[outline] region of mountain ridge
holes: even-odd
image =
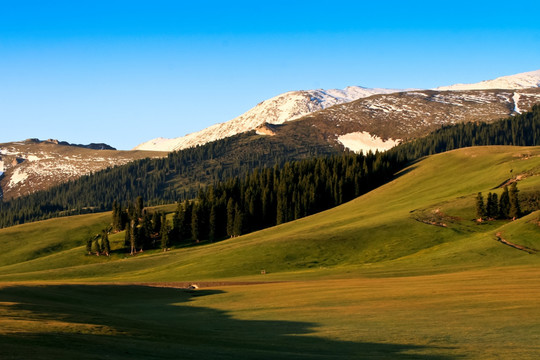
[[[320,111],[330,110],[333,106],[339,106],[364,99],[375,97],[381,98],[387,96],[391,97],[398,93],[415,93],[429,90],[409,89],[397,90],[399,89],[367,88],[356,86],[351,86],[342,90],[336,89],[327,90],[321,89],[314,90],[292,91],[281,94],[260,103],[240,116],[226,122],[213,125],[202,130],[180,137],[167,139],[162,137],[150,140],[137,146],[134,150],[171,151],[180,150],[256,129],[265,124],[281,124],[299,119]],[[504,99],[509,103],[514,103],[512,111],[518,114],[531,108],[527,105],[519,107],[520,97],[519,91],[540,87],[540,70],[529,72],[506,76],[473,84],[458,84],[436,88],[431,90],[440,92],[449,91],[456,93],[463,91],[468,92],[474,90],[514,90],[513,99]],[[364,145],[358,148],[366,151],[372,149],[384,150],[398,143],[399,138],[394,137],[392,142],[380,145],[386,138],[379,139],[380,135],[367,132],[353,134],[349,137],[358,138]],[[387,112],[393,112],[400,111],[390,106],[386,106]],[[439,96],[451,97],[452,95],[443,95]],[[469,92],[463,96],[470,96]],[[511,113],[499,115],[505,116]]]
[[[358,86],[350,86],[342,90],[338,89],[324,90],[323,89],[294,91],[287,92],[261,102],[245,113],[229,121],[213,125],[200,131],[176,138],[168,139],[162,137],[150,140],[135,147],[134,150],[146,150],[175,151],[217,140],[244,132],[253,130],[265,123],[274,124],[282,124],[288,121],[294,120],[312,112],[325,109],[331,106],[374,95],[397,92],[404,90],[375,88],[366,88]]]

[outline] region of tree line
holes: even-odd
[[[139,196],[150,205],[166,204],[197,197],[204,192],[199,190],[210,184],[233,178],[242,179],[259,167],[259,173],[269,166],[285,167],[286,159],[324,159],[335,154],[335,149],[315,143],[309,144],[280,143],[272,137],[261,137],[251,142],[250,134],[242,134],[194,148],[171,153],[168,157],[160,159],[145,159],[121,166],[104,170],[41,192],[0,203],[0,227],[4,227],[59,216],[111,210],[114,200],[126,203]],[[519,145],[523,146],[540,145],[540,105],[535,105],[530,112],[488,124],[484,123],[471,123],[446,126],[425,137],[402,144],[388,151],[385,156],[392,161],[391,167],[397,171],[396,163],[402,168],[409,162],[424,156],[463,147],[481,145]],[[307,201],[298,189],[294,191],[295,184],[282,186],[280,198],[294,203],[294,209],[280,209],[280,217],[288,220],[309,214],[326,202],[321,200]],[[233,203],[238,203],[239,213],[250,218],[252,212],[246,211],[244,200],[234,197]],[[330,179],[334,187],[333,194],[339,194],[339,179]],[[209,209],[201,204],[202,210],[198,210],[206,220]],[[227,204],[220,203],[217,209],[222,213]],[[241,230],[244,221],[238,221]],[[292,176],[291,181],[300,181]],[[205,204],[204,199],[199,199],[201,203]],[[347,181],[346,188],[351,186]]]
[[[353,199],[381,185],[391,179],[394,173],[404,166],[393,155],[382,153],[355,154],[349,151],[340,155],[286,163],[283,167],[257,169],[242,179],[237,177],[210,186],[201,190],[194,201],[185,201],[179,205],[173,220],[173,227],[176,237],[181,240],[193,241],[208,240],[213,241],[228,237],[233,237],[257,230],[277,225],[328,209]]]
[[[140,195],[148,205],[162,205],[196,197],[200,187],[236,176],[243,176],[256,168],[276,165],[281,166],[287,161],[323,156],[341,153],[337,149],[309,140],[300,144],[291,140],[257,136],[247,133],[219,140],[203,145],[170,153],[167,157],[161,158],[137,160],[125,165],[108,168],[36,193],[6,201],[0,200],[0,228],[54,217],[106,211],[111,211],[114,200],[127,203]]]
[[[113,202],[111,231],[116,232],[125,230],[125,246],[131,254],[147,249],[158,248],[165,250],[172,244],[197,243],[204,240],[215,241],[228,237],[236,236],[293,220],[339,205],[375,188],[390,179],[396,171],[404,166],[389,155],[384,153],[355,154],[350,151],[342,154],[326,158],[319,158],[287,163],[281,168],[277,166],[270,168],[257,169],[243,178],[236,177],[223,182],[219,182],[201,190],[196,198],[179,202],[170,224],[165,215],[157,212],[151,214],[144,210],[142,196],[124,207],[117,201]]]

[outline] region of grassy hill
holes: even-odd
[[[132,258],[120,252],[109,258],[84,255],[84,238],[107,222],[107,213],[51,220],[0,230],[0,311],[0,344],[15,360],[38,354],[36,358],[179,358],[343,358],[438,359],[536,359],[539,353],[540,309],[536,301],[540,296],[540,255],[528,253],[498,242],[498,238],[534,249],[540,249],[540,212],[535,212],[515,221],[474,222],[476,192],[502,192],[499,186],[515,176],[522,195],[540,188],[540,147],[495,147],[466,148],[429,157],[408,167],[394,181],[337,208],[273,228],[213,244],[176,249],[165,253],[150,251]],[[163,286],[179,286],[196,280],[203,288],[192,293]],[[111,240],[121,242],[122,233]]]
[[[165,281],[260,277],[260,270],[266,270],[268,278],[296,277],[299,272],[316,273],[316,276],[351,270],[372,273],[394,269],[396,273],[453,271],[457,269],[490,266],[496,258],[506,264],[517,264],[536,261],[538,257],[498,244],[494,235],[499,231],[511,238],[514,228],[524,233],[524,239],[517,239],[537,249],[534,214],[511,224],[499,220],[478,225],[474,220],[474,198],[477,192],[502,191],[494,189],[512,176],[523,175],[518,187],[524,193],[540,188],[540,148],[481,147],[462,149],[426,158],[407,169],[394,181],[340,207],[287,224],[214,244],[176,250],[163,254],[158,252],[124,259],[124,254],[120,254],[112,259],[85,257],[83,245],[89,231],[103,225],[107,218],[106,214],[57,219],[0,230],[2,248],[9,249],[1,255],[1,280],[44,279],[52,280],[69,279]],[[75,236],[64,229],[80,229]]]

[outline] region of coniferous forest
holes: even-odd
[[[42,192],[0,203],[0,227],[4,227],[64,215],[111,210],[114,201],[126,203],[139,196],[150,205],[178,202],[198,196],[196,216],[205,219],[200,236],[196,231],[191,238],[214,236],[233,235],[265,226],[289,221],[339,204],[374,188],[389,180],[394,173],[420,157],[463,147],[485,145],[510,145],[527,146],[540,145],[540,105],[535,105],[530,112],[492,123],[471,123],[446,126],[425,137],[402,144],[383,154],[356,155],[348,153],[337,154],[327,146],[302,147],[298,149],[292,144],[254,144],[243,151],[248,157],[241,160],[228,158],[229,164],[225,167],[218,161],[211,167],[199,169],[196,164],[207,164],[218,154],[230,148],[238,148],[238,143],[245,145],[246,135],[241,135],[194,148],[172,153],[164,159],[146,159],[95,173]],[[174,184],[174,175],[193,170],[190,184]],[[235,232],[229,222],[223,226],[223,213],[237,222]],[[212,217],[219,218],[214,230],[210,230],[210,221]],[[275,202],[275,207],[264,207],[262,201]],[[286,162],[288,156],[307,160]],[[258,214],[256,209],[266,209],[264,215]]]

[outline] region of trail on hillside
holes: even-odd
[[[530,254],[536,254],[539,250],[520,245],[510,242],[503,238],[502,237],[500,232],[498,232],[497,234],[496,232],[497,241],[501,242],[501,243],[519,250],[524,251]]]

